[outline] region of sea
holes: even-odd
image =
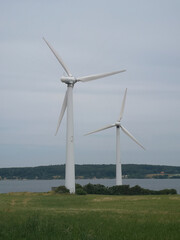
[[[0,180],[0,193],[21,192],[46,192],[51,191],[51,187],[56,187],[61,185],[65,185],[65,181],[63,180]],[[130,185],[130,187],[137,185],[142,186],[140,187],[152,190],[172,189],[176,189],[178,194],[180,194],[180,179],[123,179],[123,185]],[[78,179],[77,178],[76,183],[83,185],[85,185],[89,183],[96,184],[101,184],[107,186],[114,186],[115,184],[115,179]]]

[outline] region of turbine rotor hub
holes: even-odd
[[[120,122],[116,122],[115,124],[117,128],[118,126],[118,128],[121,127]]]
[[[73,85],[78,81],[74,78],[76,77],[69,76],[65,77],[67,76],[63,76],[62,78],[61,76],[61,81],[66,84],[69,85]]]

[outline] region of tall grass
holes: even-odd
[[[8,239],[15,240],[27,239],[28,240],[50,239],[77,240],[105,240],[109,239],[136,240],[151,240],[155,239],[162,240],[180,240],[180,195],[172,196],[108,196],[88,195],[84,196],[68,195],[40,194],[23,194],[0,194],[0,239],[4,240]]]

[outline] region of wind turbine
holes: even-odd
[[[88,133],[84,135],[87,135],[92,134],[100,131],[105,130],[109,128],[116,127],[116,185],[122,185],[122,172],[121,167],[120,150],[120,129],[127,135],[135,142],[141,147],[145,150],[145,149],[132,135],[129,131],[122,126],[121,121],[123,117],[124,110],[126,98],[127,90],[127,88],[126,88],[122,104],[119,119],[113,124],[109,125],[102,128]]]
[[[61,81],[66,84],[67,84],[67,89],[62,106],[59,118],[55,135],[57,134],[59,128],[66,109],[67,107],[67,121],[66,142],[66,160],[65,181],[65,185],[70,191],[70,193],[75,193],[75,176],[74,155],[74,134],[73,113],[73,88],[75,83],[80,82],[85,82],[102,78],[106,77],[126,71],[124,70],[117,71],[106,73],[93,75],[81,77],[74,77],[64,63],[62,59],[47,41],[44,37],[43,39],[46,43],[61,65],[65,71],[67,75],[68,76],[63,76],[61,77]]]

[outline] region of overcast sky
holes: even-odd
[[[122,163],[173,165],[180,166],[180,28],[180,0],[93,0],[89,1],[77,0],[55,0],[51,1],[45,0],[31,1],[15,0],[0,1],[0,168],[8,167],[31,166],[65,164],[66,114],[64,117],[57,136],[54,136],[58,118],[66,89],[66,85],[59,80],[65,72],[42,39],[43,36],[49,41],[63,59],[70,70],[75,76],[82,76],[92,74],[126,69],[126,72],[103,79],[84,83],[77,83],[74,88],[74,120],[75,142],[75,164],[115,164],[115,128],[84,137],[85,133],[115,122],[119,118],[121,104],[125,88],[128,88],[126,104],[122,124],[148,149],[144,151],[122,132],[121,137],[121,149]]]

